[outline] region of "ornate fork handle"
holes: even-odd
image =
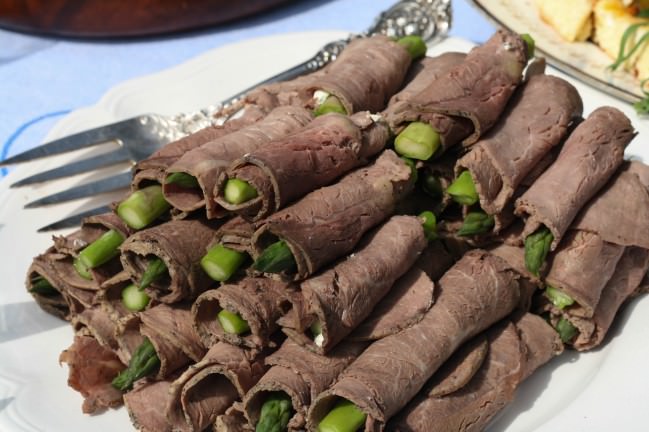
[[[292,79],[317,70],[334,61],[351,40],[377,33],[381,33],[391,37],[402,37],[408,35],[419,35],[428,43],[433,43],[444,37],[450,28],[452,16],[451,5],[451,0],[401,0],[379,15],[371,27],[360,35],[351,35],[347,38],[329,42],[323,47],[310,59],[240,92],[219,104],[210,106],[195,112],[179,114],[167,120],[161,118],[157,119],[163,127],[168,125],[177,130],[179,135],[176,139],[213,124],[221,124],[227,119],[218,115],[223,108],[235,103],[246,94],[258,86]],[[170,122],[163,126],[164,121]]]

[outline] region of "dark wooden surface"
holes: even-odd
[[[119,37],[140,36],[174,32],[205,27],[229,21],[263,11],[292,0],[0,0],[0,27],[26,32],[79,37]]]

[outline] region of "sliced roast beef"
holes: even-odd
[[[269,393],[276,392],[283,392],[290,397],[294,412],[288,423],[288,431],[305,431],[307,413],[313,399],[332,384],[340,373],[360,354],[367,344],[360,342],[343,342],[325,356],[317,354],[297,344],[289,339],[274,353],[267,357],[265,363],[271,367],[253,388],[249,390],[244,399],[244,407],[249,424],[254,427],[259,421],[262,406]]]
[[[624,150],[635,134],[629,119],[620,111],[611,107],[601,107],[592,112],[587,119],[576,128],[566,141],[557,159],[516,202],[516,214],[525,219],[524,238],[536,231],[540,226],[545,226],[550,230],[554,238],[550,249],[554,250],[580,210],[608,181],[622,163]]]
[[[169,392],[170,396],[165,408],[166,415],[171,424],[184,426],[173,429],[184,431],[202,431],[215,421],[217,416],[222,414],[238,399],[242,398],[246,393],[259,379],[268,368],[263,364],[263,356],[254,354],[242,348],[222,342],[213,345],[200,361],[188,369],[172,383]]]
[[[137,163],[135,167],[132,183],[132,189],[137,190],[151,183],[164,183],[167,168],[175,162],[186,153],[200,146],[260,120],[267,114],[267,109],[249,104],[242,106],[240,115],[227,121],[222,125],[212,125],[170,143],[147,158]]]
[[[390,430],[401,432],[420,432],[451,431],[476,432],[484,430],[492,419],[513,399],[516,389],[524,379],[540,366],[562,351],[562,345],[556,333],[544,320],[537,316],[527,314],[517,321],[501,323],[488,330],[486,334],[489,344],[487,356],[476,374],[463,386],[455,391],[445,395],[430,395],[425,392],[420,393],[389,425]],[[457,364],[464,365],[464,361]]]
[[[254,233],[254,225],[239,216],[237,216],[230,219],[221,226],[208,246],[208,249],[220,244],[230,249],[247,253],[252,256],[253,254],[251,239]]]
[[[519,300],[518,276],[503,260],[484,251],[475,250],[468,253],[449,270],[439,281],[439,294],[434,305],[419,323],[396,334],[380,339],[369,346],[341,375],[333,386],[318,397],[309,415],[310,427],[315,427],[331,408],[338,398],[344,398],[352,402],[367,415],[365,431],[384,430],[386,422],[410,401],[428,380],[462,343],[484,330],[511,312]]]
[[[225,209],[236,212],[249,220],[256,221],[269,215],[306,194],[322,186],[326,186],[353,169],[368,163],[370,159],[382,150],[389,138],[387,126],[383,121],[367,112],[361,112],[350,117],[335,113],[320,116],[303,129],[282,139],[272,142],[246,154],[241,158],[233,162],[228,171],[221,175],[215,191],[216,202]],[[235,178],[246,181],[258,191],[257,197],[240,204],[231,204],[224,197],[225,186],[228,180]]]
[[[275,344],[270,335],[278,328],[276,321],[285,313],[289,306],[288,298],[293,292],[289,285],[283,282],[265,278],[245,278],[238,282],[231,284],[223,284],[219,288],[205,292],[195,301],[192,307],[193,324],[204,345],[210,347],[219,341],[223,341],[252,349],[260,349]],[[242,335],[238,335],[224,332],[216,317],[222,309],[236,313],[248,323],[250,331]]]
[[[426,245],[426,240],[420,219],[410,216],[394,216],[364,238],[354,252],[323,272],[302,282],[300,287],[304,303],[294,303],[293,311],[281,320],[282,330],[297,342],[321,354],[325,354],[366,319],[380,300],[389,292],[396,280],[408,271]],[[316,323],[321,329],[321,336],[314,339],[310,329]],[[433,299],[423,303],[429,306]]]
[[[461,63],[466,57],[466,53],[454,52],[447,52],[434,57],[424,57],[418,60],[411,65],[405,80],[406,84],[400,91],[391,97],[387,109],[390,110],[390,106],[402,100],[409,100],[416,96],[434,81],[447,73],[453,68]]]
[[[137,386],[131,391],[124,395],[124,402],[131,420],[137,430],[143,432],[171,432],[184,426],[184,423],[171,424],[165,416],[165,409],[170,397],[169,390],[174,377],[168,379],[152,382],[144,382]]]
[[[318,78],[310,88],[311,92],[322,90],[337,97],[340,101],[349,115],[361,111],[379,112],[385,107],[390,97],[397,92],[402,85],[411,62],[412,58],[405,48],[391,39],[383,35],[375,35],[365,38],[359,38],[352,41],[329,67],[327,73]]]
[[[146,292],[152,297],[164,303],[173,303],[183,300],[192,300],[209,288],[213,281],[204,271],[200,265],[200,261],[207,251],[207,247],[215,236],[218,225],[213,222],[194,219],[190,220],[175,220],[139,231],[126,240],[121,247],[121,260],[124,268],[129,274],[133,282],[140,283],[143,274],[150,264],[156,258],[162,260],[166,267],[168,273],[155,280],[146,288]]]
[[[95,413],[109,407],[116,407],[122,404],[122,392],[112,387],[111,382],[125,367],[111,350],[103,346],[95,339],[89,336],[76,336],[71,347],[62,352],[59,358],[59,362],[68,364],[69,370],[68,385],[81,393],[84,397],[82,409],[84,413]]]
[[[200,187],[183,187],[179,185],[165,182],[163,186],[163,192],[168,202],[177,209],[190,212],[206,206],[208,218],[214,218],[223,214],[222,210],[214,202],[213,190],[218,178],[231,162],[269,142],[283,137],[297,130],[305,125],[311,120],[312,116],[308,110],[298,107],[278,107],[260,121],[248,125],[231,133],[204,144],[183,155],[167,169],[167,174],[178,173],[186,173],[196,178]]]
[[[73,317],[74,311],[70,309],[70,300],[66,296],[66,290],[65,283],[51,265],[51,256],[46,252],[35,257],[32,262],[28,270],[25,285],[27,290],[32,296],[39,306],[46,312],[57,317],[65,320],[69,320]],[[52,288],[51,290],[35,290],[34,285],[41,279],[47,281]],[[52,248],[47,251],[52,252]]]
[[[73,318],[71,323],[77,335],[83,334],[88,336],[92,336],[99,344],[108,349],[113,351],[117,349],[118,345],[115,336],[117,328],[117,323],[105,307],[100,304],[84,310]]]
[[[583,108],[581,99],[576,89],[569,83],[561,78],[545,75],[535,75],[519,88],[500,120],[489,133],[474,145],[468,153],[458,160],[456,167],[456,174],[466,170],[470,172],[480,199],[480,206],[488,214],[494,215],[500,213],[513,198],[516,190],[528,174],[553,148],[559,144],[567,133],[572,122],[581,117]]]
[[[359,169],[343,177],[338,183],[312,192],[296,203],[272,215],[263,222],[253,237],[253,243],[258,253],[279,238],[287,242],[297,264],[297,270],[293,279],[303,279],[314,273],[325,265],[351,251],[365,232],[391,215],[397,202],[404,197],[412,188],[412,172],[409,166],[392,151],[387,150],[369,167]]]
[[[522,79],[522,73],[527,61],[527,46],[518,34],[500,30],[483,45],[473,48],[462,62],[434,81],[417,95],[393,105],[387,117],[391,127],[398,133],[409,123],[415,121],[427,122],[440,134],[442,149],[438,154],[461,141],[466,145],[473,144],[490,128],[494,125],[505,107],[510,97]]]

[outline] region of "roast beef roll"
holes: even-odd
[[[165,409],[167,418],[171,424],[177,425],[174,430],[199,432],[207,428],[237,400],[243,398],[246,393],[259,379],[267,369],[263,361],[264,355],[252,353],[245,349],[221,342],[212,346],[202,359],[197,363],[189,368],[172,383],[169,389],[169,398]]]
[[[490,215],[500,214],[514,198],[514,194],[525,178],[542,159],[556,146],[561,142],[573,122],[581,117],[583,108],[581,99],[576,89],[569,83],[561,78],[545,75],[535,75],[522,85],[514,96],[500,120],[491,131],[476,143],[469,152],[458,160],[456,166],[456,174],[469,170],[479,197],[480,208]]]
[[[33,260],[28,270],[25,285],[27,290],[41,308],[46,312],[59,318],[66,320],[70,320],[73,316],[74,312],[74,307],[71,311],[70,305],[72,300],[66,297],[66,288],[65,283],[55,270],[51,264],[51,260],[57,259],[51,255],[55,253],[51,247],[46,253],[36,256]],[[55,255],[62,257],[65,255],[59,254]]]
[[[274,345],[275,341],[271,336],[278,328],[276,321],[290,308],[289,297],[297,294],[287,283],[267,278],[257,278],[251,277],[232,284],[223,284],[217,289],[207,291],[197,298],[192,307],[193,324],[205,346],[210,347],[219,341],[223,341],[236,345],[259,350],[265,347]],[[237,314],[246,324],[242,332],[223,326],[218,317],[222,311]]]
[[[580,210],[606,183],[622,163],[624,150],[635,134],[629,119],[620,111],[611,107],[601,107],[592,112],[584,122],[579,125],[567,139],[557,159],[531,186],[516,202],[515,213],[526,221],[522,237],[526,238],[541,228],[546,227],[553,237],[549,250],[554,250]]]
[[[340,376],[335,384],[317,398],[309,414],[309,426],[315,429],[341,397],[352,403],[365,415],[365,431],[384,431],[386,423],[416,395],[426,382],[460,345],[510,313],[519,301],[518,275],[503,260],[484,251],[470,251],[439,280],[439,294],[434,305],[417,324],[393,335],[380,339],[369,346]]]
[[[166,176],[166,169],[186,153],[200,146],[260,120],[267,114],[267,110],[253,105],[243,106],[241,115],[234,119],[230,119],[222,125],[211,125],[170,143],[135,165],[131,189],[136,190],[152,183],[163,184]]]
[[[221,226],[215,234],[215,236],[208,246],[209,249],[219,244],[232,250],[239,252],[246,253],[251,256],[253,255],[253,249],[251,239],[255,231],[254,224],[245,220],[241,216],[237,216],[230,219]]]
[[[373,116],[368,112],[361,112],[350,117],[336,113],[331,113],[321,116],[299,131],[286,137],[263,146],[244,155],[233,163],[227,171],[221,175],[215,191],[216,202],[225,209],[236,212],[253,222],[267,216],[319,187],[328,185],[346,173],[360,166],[366,165],[372,157],[382,151],[390,135],[386,125],[380,117]],[[237,181],[243,181],[252,186],[257,192],[256,197],[246,199],[228,193]]]
[[[367,344],[360,342],[344,342],[340,344],[325,356],[310,351],[290,340],[286,340],[278,350],[266,358],[265,363],[271,367],[261,378],[255,386],[249,390],[244,399],[244,407],[246,417],[252,430],[259,424],[263,405],[272,396],[277,396],[289,399],[292,411],[285,430],[292,431],[300,431],[305,430],[308,410],[313,399],[332,384],[340,373],[360,354]]]
[[[415,262],[426,245],[426,237],[419,218],[411,216],[394,216],[381,226],[365,236],[351,254],[324,271],[302,282],[300,286],[302,297],[294,303],[292,311],[279,321],[284,332],[298,343],[321,354],[325,354],[350,333],[369,316],[373,309],[390,290],[397,279],[404,275]],[[432,291],[429,301],[423,303],[430,305],[432,298]]]
[[[71,321],[74,330],[76,335],[91,336],[101,345],[107,349],[115,352],[118,348],[117,340],[115,336],[117,331],[117,321],[103,305],[99,304],[89,308],[85,309],[80,313],[74,316]]]
[[[452,358],[449,362],[453,367],[444,381],[438,381],[437,375],[433,376],[432,382],[393,419],[388,426],[389,430],[401,432],[413,432],[456,431],[476,432],[484,430],[492,419],[511,402],[520,383],[541,366],[563,351],[563,346],[556,333],[541,317],[527,313],[521,318],[512,322],[506,321],[495,325],[485,333],[488,342],[486,355],[476,370],[470,368],[476,364],[469,356],[476,351],[471,351],[462,358]],[[449,376],[454,378],[463,377],[461,381],[456,379],[453,386],[448,386]],[[455,354],[466,354],[460,350]]]
[[[171,432],[175,430],[179,430],[185,425],[184,421],[176,424],[171,424],[165,414],[166,407],[170,398],[170,388],[175,376],[166,379],[152,382],[143,382],[138,385],[131,391],[127,393],[123,396],[124,402],[131,420],[135,428],[142,432]]]
[[[295,280],[303,279],[314,273],[325,265],[347,253],[351,252],[364,233],[390,216],[394,210],[397,202],[413,189],[412,169],[392,151],[387,150],[370,166],[356,170],[342,178],[339,182],[312,192],[294,204],[272,215],[264,221],[254,235],[253,243],[258,254],[262,255],[269,246],[278,240],[284,241],[295,259],[295,270],[289,275]]]
[[[97,413],[107,408],[120,406],[122,402],[122,393],[111,385],[111,382],[125,367],[114,353],[91,336],[75,336],[73,344],[67,349],[62,352],[59,358],[59,363],[66,363],[69,368],[68,385],[81,393],[84,398],[82,409],[83,413]]]
[[[434,81],[448,72],[463,61],[466,57],[466,53],[454,52],[447,52],[434,57],[424,57],[412,63],[405,80],[406,84],[401,90],[390,98],[387,110],[389,111],[391,105],[403,100],[408,100],[416,96]]]
[[[203,220],[191,219],[193,220],[175,220],[139,231],[127,239],[121,246],[121,259],[123,266],[134,282],[142,288],[153,298],[164,303],[173,303],[183,300],[193,300],[201,293],[207,290],[213,282],[201,267],[200,262],[216,233],[217,223]]]
[[[466,145],[473,144],[490,128],[494,125],[505,107],[510,97],[522,79],[522,73],[527,61],[527,46],[521,37],[508,31],[500,30],[483,45],[473,48],[462,62],[434,81],[415,96],[394,104],[387,113],[387,118],[394,131],[399,133],[411,122],[427,122],[440,136],[441,146],[436,155],[460,142]]]
[[[233,161],[269,142],[286,136],[307,124],[312,118],[311,113],[302,107],[277,107],[260,121],[248,125],[235,131],[208,142],[184,154],[180,158],[167,168],[166,177],[163,184],[163,192],[166,199],[174,208],[186,212],[190,212],[205,207],[207,211],[207,217],[211,219],[223,215],[223,210],[214,202],[214,187],[220,175],[229,165]],[[172,181],[174,173],[184,179],[194,179],[187,183],[183,181]]]

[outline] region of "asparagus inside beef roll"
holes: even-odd
[[[296,131],[308,123],[312,117],[311,113],[302,107],[277,107],[263,119],[217,139],[204,144],[186,153],[167,169],[167,176],[164,181],[163,192],[166,199],[171,205],[180,210],[190,212],[206,206],[208,219],[215,218],[223,213],[214,201],[214,188],[218,178],[231,162],[269,142],[286,136]]]
[[[525,240],[526,256],[526,265],[532,273],[538,274],[549,250],[554,250],[581,208],[602,188],[622,163],[624,150],[635,134],[629,119],[620,111],[611,107],[601,107],[592,112],[587,119],[576,128],[566,141],[557,159],[532,185],[521,197],[516,200],[515,213],[526,221],[522,236]]]
[[[140,231],[131,236],[121,247],[121,260],[124,267],[134,281],[152,297],[164,303],[173,303],[183,300],[192,300],[210,287],[212,280],[203,270],[200,261],[216,233],[216,224],[199,220],[175,220]]]
[[[344,174],[353,169],[366,164],[375,155],[383,149],[389,137],[387,126],[380,117],[374,116],[367,112],[361,112],[348,117],[341,114],[333,113],[321,116],[299,131],[285,138],[273,142],[247,154],[232,164],[226,173],[222,174],[217,184],[215,194],[217,203],[227,210],[235,211],[250,220],[256,221],[269,215],[309,192],[331,183]]]
[[[341,375],[335,384],[317,398],[309,414],[310,427],[315,428],[323,422],[331,421],[337,412],[349,410],[359,415],[366,431],[384,430],[386,422],[411,400],[425,383],[462,343],[484,330],[510,313],[519,301],[518,276],[503,260],[484,251],[470,251],[439,280],[439,293],[434,306],[426,314],[420,322],[394,335],[380,339],[369,346]]]
[[[393,152],[387,150],[372,165],[357,170],[345,176],[336,184],[319,189],[307,195],[296,203],[272,215],[263,222],[253,237],[253,243],[259,255],[254,265],[257,270],[272,273],[288,273],[295,279],[303,279],[334,260],[351,251],[365,232],[391,215],[398,201],[407,195],[413,186],[411,168]]]
[[[254,254],[251,239],[254,233],[254,225],[238,216],[229,220],[221,226],[208,246],[207,252],[201,260],[201,265],[204,271],[214,280],[221,282],[225,282],[231,279],[245,263],[249,261],[249,257]]]

